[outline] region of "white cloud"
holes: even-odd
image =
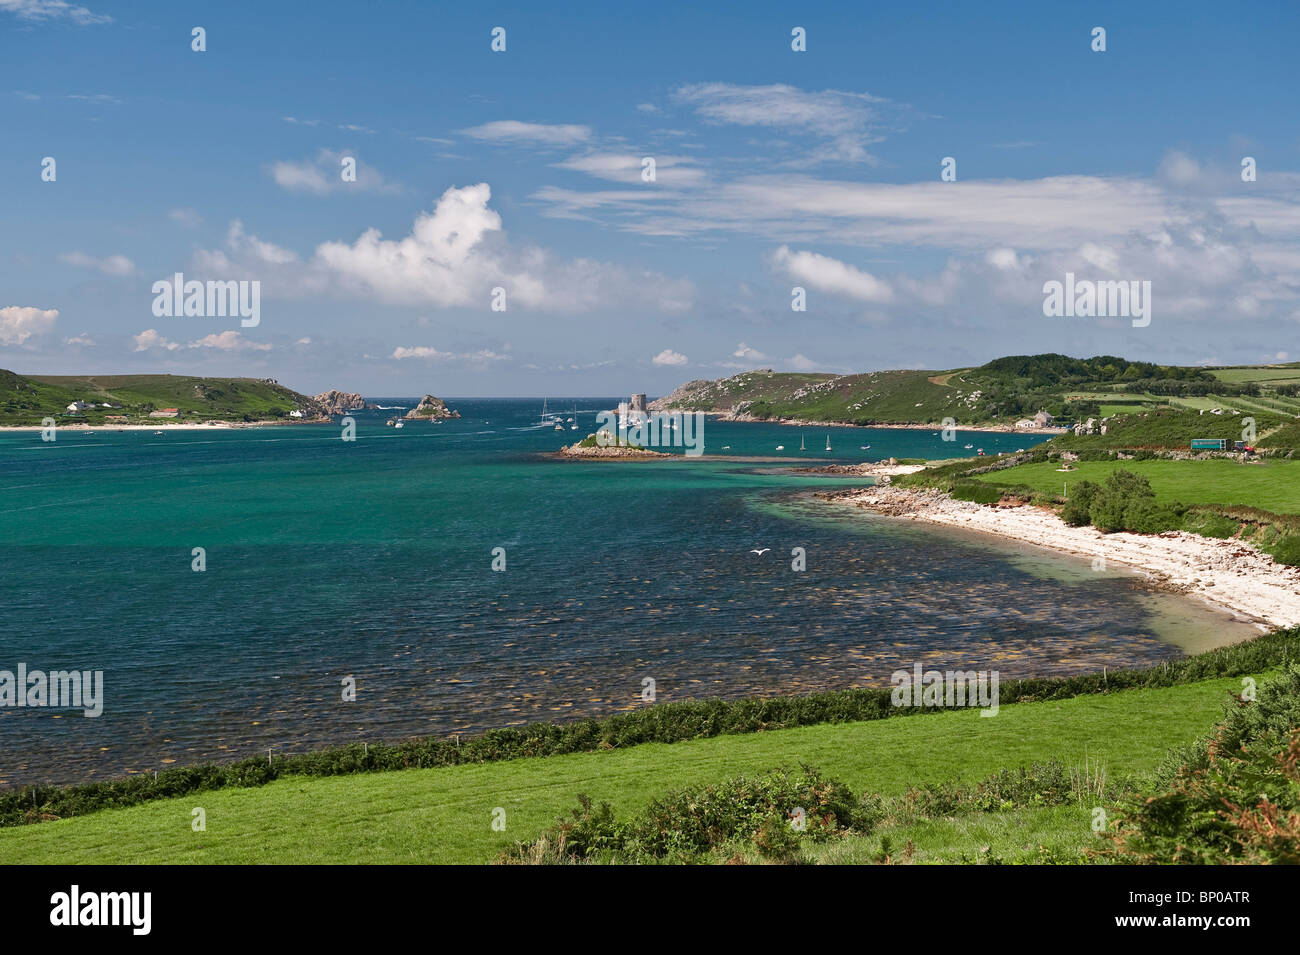
[[[66,2],[66,0],[0,0],[0,11],[13,13],[21,19],[36,21],[59,19],[65,19],[80,25],[88,25],[110,23],[114,19],[110,16],[94,13],[86,7]]]
[[[681,366],[687,364],[689,360],[687,356],[670,349],[665,349],[652,359],[652,364],[656,366]]]
[[[773,254],[772,263],[792,278],[816,289],[868,302],[880,302],[889,301],[893,295],[889,284],[842,261],[816,253],[805,251],[792,252],[788,247],[783,245]]]
[[[557,167],[582,172],[592,176],[622,183],[643,184],[643,161],[648,156],[654,159],[655,178],[654,185],[662,187],[688,187],[702,185],[707,178],[703,170],[695,167],[696,159],[689,157],[668,155],[613,153],[605,152],[576,156],[555,164]]]
[[[253,342],[243,338],[240,332],[234,329],[229,329],[218,333],[213,333],[190,343],[185,347],[194,348],[213,348],[230,351],[239,350],[269,351],[272,346],[268,343]]]
[[[123,101],[119,98],[108,94],[98,93],[100,94],[68,94],[67,98],[73,100],[93,103],[103,105],[107,104],[116,105],[120,105]]]
[[[43,310],[34,307],[16,306],[0,307],[0,345],[24,345],[31,337],[43,335],[51,330],[60,313],[56,308]]]
[[[551,125],[508,120],[491,122],[458,131],[462,135],[481,141],[506,144],[531,144],[553,146],[573,145],[591,139],[592,132],[589,127],[582,125],[565,124]]]
[[[202,224],[203,219],[197,211],[191,208],[176,208],[169,211],[167,216],[179,224],[188,228],[194,228]]]
[[[83,333],[83,334],[73,337],[64,339],[64,343],[68,345],[74,345],[86,347],[94,346],[95,342]]]
[[[203,271],[227,274],[237,270],[262,269],[269,267],[288,266],[298,263],[298,256],[292,251],[246,234],[241,220],[233,220],[228,227],[226,245],[229,252],[218,250],[200,250],[195,257],[197,267]]]
[[[1021,263],[1015,249],[1002,247],[991,250],[986,256],[986,262],[997,269],[1008,270],[1017,269]]]
[[[138,352],[156,348],[175,350],[183,346],[165,339],[156,329],[148,329],[132,337],[136,346],[134,350]]]
[[[172,351],[183,349],[211,348],[224,351],[269,351],[273,347],[268,343],[257,343],[244,338],[238,330],[231,329],[211,334],[187,343],[180,343],[169,340],[163,336],[155,329],[148,329],[133,337],[136,352],[157,349]]]
[[[410,347],[400,346],[395,348],[391,357],[398,360],[414,358],[421,359],[446,360],[452,357],[451,353],[443,352],[429,346],[418,346]]]
[[[384,239],[378,229],[367,229],[354,242],[330,241],[318,245],[313,256],[304,263],[293,252],[246,234],[240,222],[233,223],[224,250],[202,250],[195,255],[195,271],[219,274],[257,274],[264,296],[292,297],[335,296],[398,305],[489,308],[494,287],[506,289],[507,312],[519,306],[553,312],[581,312],[604,306],[657,304],[662,311],[679,312],[691,306],[694,290],[691,283],[644,270],[633,270],[588,259],[561,260],[540,247],[514,247],[505,239],[499,214],[490,208],[491,187],[483,183],[446,189],[432,211],[418,215],[409,235],[397,240]]]
[[[78,251],[74,251],[59,255],[60,262],[82,268],[92,269],[107,275],[116,276],[129,276],[134,274],[136,270],[133,261],[121,254],[116,254],[101,258],[96,258]]]
[[[409,359],[421,359],[444,362],[454,361],[474,365],[481,365],[496,361],[510,361],[509,356],[485,349],[464,353],[444,352],[430,346],[416,346],[410,347],[400,346],[395,348],[391,357],[398,360]]]
[[[362,192],[389,193],[400,191],[397,187],[386,181],[383,175],[373,167],[360,161],[354,154],[322,148],[314,158],[300,161],[280,161],[272,164],[268,171],[277,185],[287,190],[322,195],[349,190]],[[356,179],[350,182],[342,180],[342,161],[349,157],[355,160]]]
[[[875,129],[880,124],[882,109],[890,101],[870,94],[835,90],[807,91],[784,84],[750,86],[714,82],[682,86],[674,92],[673,100],[694,107],[699,115],[714,123],[753,126],[772,127],[825,141],[800,160],[803,165],[825,161],[873,162],[866,146],[883,138]]]
[[[1183,185],[1194,183],[1201,177],[1201,168],[1199,163],[1191,157],[1183,153],[1175,151],[1165,156],[1159,167],[1159,174],[1165,179],[1172,183]]]
[[[743,342],[738,344],[737,349],[733,354],[734,357],[741,358],[746,360],[759,362],[768,361],[769,357],[763,353],[757,350],[752,348]]]

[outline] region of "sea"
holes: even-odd
[[[1152,589],[1137,575],[985,536],[923,526],[829,503],[815,493],[868,482],[804,471],[819,464],[1015,451],[1043,439],[1025,434],[960,432],[953,443],[930,431],[706,421],[703,456],[636,461],[562,460],[553,452],[595,430],[596,416],[618,398],[550,398],[578,428],[539,426],[541,399],[447,399],[460,419],[386,426],[417,398],[376,398],[382,409],[354,412],[355,440],[345,440],[341,422],[222,430],[63,431],[50,443],[35,432],[0,432],[0,671],[102,671],[102,714],[90,717],[75,709],[0,706],[0,787],[108,779],[180,766],[350,743],[471,734],[536,721],[572,721],[674,700],[762,696],[889,684],[891,672],[912,667],[998,670],[1002,679],[1149,665],[1257,632],[1247,620]]]

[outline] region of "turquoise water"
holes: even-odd
[[[357,412],[357,441],[343,442],[337,425],[310,425],[219,431],[61,433],[52,444],[31,433],[0,433],[0,595],[4,605],[0,669],[102,669],[106,702],[99,719],[67,711],[0,708],[0,783],[65,782],[326,744],[460,733],[542,719],[570,719],[638,707],[644,678],[654,678],[659,700],[777,693],[887,683],[890,672],[913,662],[1000,670],[1004,678],[1150,663],[1181,652],[1160,632],[1163,604],[1124,577],[1056,572],[1051,559],[838,508],[812,498],[811,491],[863,481],[795,474],[787,464],[954,454],[936,433],[707,422],[706,448],[729,458],[630,462],[561,461],[544,454],[593,430],[595,413],[615,400],[578,399],[580,433],[527,428],[538,418],[538,402],[454,400],[462,419],[384,428],[385,411]],[[1036,439],[1020,435],[960,435],[956,444],[1011,451]],[[1207,610],[1182,617],[1186,626],[1225,627]],[[798,453],[800,431],[819,450],[829,433],[834,452]],[[807,571],[790,569],[794,547],[806,548]],[[206,572],[190,569],[194,547],[206,548]],[[506,548],[506,571],[490,569],[495,547]],[[356,679],[357,701],[341,700],[346,676]]]

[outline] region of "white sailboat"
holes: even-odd
[[[801,452],[806,451],[805,439],[801,432],[801,445],[800,450]]]
[[[826,439],[826,444],[825,451],[828,452],[832,451],[828,433]]]
[[[547,399],[544,398],[543,408],[541,413],[541,417],[539,421],[534,427],[540,428],[545,427],[552,427],[555,423],[553,413],[548,412]]]

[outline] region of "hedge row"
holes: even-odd
[[[217,789],[258,786],[286,776],[328,776],[478,763],[627,747],[649,742],[670,743],[702,738],[812,725],[863,721],[936,712],[932,709],[892,707],[889,687],[822,692],[805,696],[672,702],[602,718],[563,724],[541,723],[495,730],[466,740],[427,737],[394,744],[357,744],[274,758],[252,757],[238,762],[166,769],[157,773],[80,785],[25,787],[0,794],[0,826],[21,825]],[[1300,660],[1300,627],[1263,635],[1248,642],[1173,661],[1152,668],[1054,678],[1036,678],[1001,682],[999,705],[1138,688],[1154,688],[1259,672]]]

